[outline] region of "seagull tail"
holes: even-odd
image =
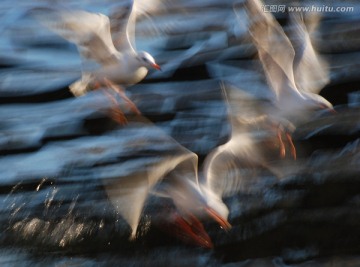
[[[91,80],[91,76],[88,74],[83,74],[82,78],[79,80],[73,83],[69,86],[69,88],[72,94],[77,97],[86,94],[89,90],[89,84]]]

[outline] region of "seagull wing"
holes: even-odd
[[[94,13],[78,10],[41,10],[41,12],[36,12],[35,15],[41,23],[65,39],[77,45],[79,51],[83,58],[93,60],[102,65],[107,65],[115,63],[118,61],[117,57],[119,53],[116,49],[111,38],[109,18],[101,13]]]
[[[111,26],[111,31],[115,45],[115,46],[119,51],[128,50],[136,51],[135,33],[137,22],[140,17],[145,17],[150,19],[148,24],[155,28],[150,18],[150,14],[159,10],[162,5],[161,0],[133,0],[128,2],[125,7],[121,6],[114,11],[110,16]]]
[[[134,1],[130,1],[126,6],[121,6],[120,8],[116,8],[114,12],[109,15],[111,24],[111,31],[113,38],[115,46],[119,51],[124,51],[129,50],[135,52],[136,48],[135,45],[135,37],[134,32],[135,34],[136,13],[135,12]]]
[[[229,121],[231,129],[231,133],[229,141],[213,150],[206,158],[204,162],[204,174],[207,186],[219,197],[233,195],[246,187],[249,180],[254,179],[254,171],[255,166],[261,166],[265,163],[258,148],[255,134],[251,129],[255,128],[256,132],[260,132],[262,122],[264,118],[262,111],[258,109],[260,105],[258,100],[245,92],[239,89],[229,85],[222,84],[221,88],[223,93],[223,97],[227,105]]]
[[[256,0],[248,0],[246,3],[246,8],[250,23],[249,30],[255,45],[258,51],[259,57],[264,69],[268,81],[270,86],[274,91],[277,98],[284,94],[288,94],[290,89],[291,91],[298,92],[294,79],[293,66],[295,52],[290,41],[278,23],[270,14],[263,11],[261,7],[261,2]]]
[[[329,70],[325,61],[317,53],[314,48],[310,37],[311,31],[314,31],[319,21],[319,15],[311,15],[310,20],[311,25],[305,24],[304,18],[300,13],[294,12],[290,14],[290,26],[288,30],[288,36],[291,41],[295,51],[294,68],[294,73],[296,85],[299,90],[308,91],[308,92],[317,93],[329,82]]]

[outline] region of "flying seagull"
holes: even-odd
[[[273,130],[273,121],[261,110],[262,101],[229,84],[221,83],[223,96],[227,106],[228,118],[231,130],[228,141],[212,150],[206,157],[204,161],[203,172],[204,183],[215,199],[225,207],[222,198],[234,195],[242,191],[245,192],[252,187],[256,186],[269,179],[282,177],[283,173],[276,165],[276,159],[282,160],[277,151],[281,145],[279,140]],[[226,208],[226,215],[230,212]],[[266,175],[261,176],[264,172]],[[223,216],[226,220],[227,216]]]
[[[91,13],[86,11],[80,10],[48,9],[37,9],[33,10],[33,15],[38,18],[41,23],[65,39],[75,44],[83,60],[82,78],[74,83],[70,85],[70,91],[76,96],[80,96],[103,85],[112,89],[120,95],[135,113],[140,114],[140,112],[135,105],[125,94],[123,89],[119,85],[123,86],[136,84],[145,78],[149,69],[161,69],[154,59],[148,52],[136,50],[134,39],[136,18],[139,14],[143,13],[139,6],[138,1],[132,1],[132,5],[128,12],[128,18],[126,23],[122,28],[121,33],[116,40],[120,40],[115,48],[110,29],[110,20],[106,15],[99,13]],[[120,121],[125,122],[126,118],[120,110],[117,114],[121,116]],[[108,94],[114,105],[117,103],[115,98]],[[89,64],[91,62],[97,64]]]
[[[164,198],[172,201],[176,215],[175,225],[182,230],[183,234],[188,236],[199,245],[206,247],[213,246],[204,229],[199,231],[200,218],[215,220],[223,229],[229,229],[230,225],[225,218],[222,205],[198,182],[198,156],[194,153],[183,147],[141,116],[137,117],[142,118],[143,123],[134,123],[130,121],[127,128],[122,129],[122,139],[118,143],[124,145],[122,153],[130,155],[130,159],[120,163],[122,168],[113,173],[114,177],[104,180],[105,189],[109,198],[116,210],[127,222],[131,228],[130,239],[135,239],[137,235],[137,230],[143,209],[150,194]],[[170,212],[168,216],[175,214]]]
[[[290,13],[290,31],[289,38],[282,28],[272,15],[262,10],[262,4],[260,0],[245,1],[245,8],[249,18],[249,31],[258,53],[259,58],[265,73],[269,87],[273,93],[273,103],[276,109],[272,111],[271,116],[278,118],[280,122],[285,121],[292,123],[303,121],[308,113],[318,110],[323,110],[334,111],[332,104],[318,93],[329,80],[329,76],[325,65],[316,53],[313,47],[306,27],[303,18],[300,13]],[[287,134],[287,138],[291,142],[290,134]],[[296,152],[294,148],[292,152],[296,157]]]

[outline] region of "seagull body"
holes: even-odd
[[[83,72],[81,79],[70,85],[70,90],[75,96],[79,96],[83,95],[89,91],[96,89],[99,83],[105,79],[107,79],[116,84],[120,84],[126,86],[132,85],[137,83],[144,79],[148,72],[148,68],[142,65],[138,60],[134,61],[134,53],[129,53],[123,54],[117,53],[115,62],[111,62],[103,66],[99,69],[92,72]]]

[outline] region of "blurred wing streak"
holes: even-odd
[[[131,237],[133,240],[136,236],[137,228],[144,205],[149,193],[156,184],[168,174],[176,169],[178,172],[183,173],[191,174],[190,176],[182,177],[182,179],[191,179],[197,183],[197,169],[193,169],[197,164],[197,156],[193,153],[185,149],[180,149],[182,150],[179,155],[171,156],[164,158],[159,157],[158,161],[155,162],[148,166],[143,166],[143,168],[134,168],[134,172],[125,177],[121,177],[111,180],[105,187],[111,202],[112,202],[116,209],[130,225],[132,230]]]
[[[292,90],[299,93],[296,87],[293,72],[293,65],[295,53],[290,41],[285,34],[281,27],[271,15],[262,10],[260,1],[247,0],[246,3],[250,24],[249,31],[258,50],[259,57],[263,65],[266,76],[270,86],[275,93],[278,100],[281,95],[289,93],[285,90]]]
[[[122,7],[114,12],[110,15],[111,23],[111,31],[113,36],[115,47],[120,51],[127,50],[129,49],[135,52],[136,50],[136,23],[141,17],[145,17],[149,20],[149,24],[155,29],[157,28],[153,23],[151,16],[152,13],[156,13],[163,6],[162,1],[158,0],[131,0],[133,1],[128,1],[129,3],[127,7]]]
[[[227,143],[217,148],[210,154],[208,156],[205,162],[204,168],[208,187],[219,196],[230,196],[240,191],[240,190],[243,185],[243,180],[248,176],[246,173],[248,158],[252,153],[256,153],[251,138],[246,134],[233,138]]]
[[[107,65],[117,62],[117,57],[118,51],[116,50],[111,37],[109,18],[102,14],[91,13],[79,10],[74,11],[70,10],[57,10],[45,9],[43,10],[36,10],[35,15],[39,20],[43,24],[50,29],[70,42],[76,44],[79,51],[83,58],[94,60],[100,64]]]
[[[297,88],[300,90],[307,91],[314,93],[318,93],[329,81],[329,71],[328,66],[324,60],[317,54],[312,44],[310,36],[311,32],[310,31],[314,31],[319,21],[319,15],[310,15],[310,23],[309,28],[305,24],[303,16],[300,13],[294,12],[290,14],[290,25],[288,35],[291,41],[295,51],[294,68],[294,74]],[[306,29],[310,28],[310,30]]]
[[[135,30],[136,16],[137,16],[136,12],[135,1],[127,1],[130,2],[126,6],[122,6],[114,11],[110,16],[111,28],[111,32],[114,42],[115,47],[120,51],[131,50],[135,52],[136,48],[135,43]]]
[[[215,32],[217,33],[212,33],[210,37],[206,40],[201,41],[197,41],[190,47],[192,48],[187,49],[165,64],[162,65],[162,72],[156,72],[149,76],[152,78],[163,77],[169,77],[173,75],[175,71],[177,71],[183,64],[190,63],[191,65],[196,64],[197,56],[210,51],[216,50],[220,50],[227,47],[227,34],[220,32]]]
[[[171,77],[174,73],[183,63],[192,58],[196,55],[203,50],[206,44],[203,42],[199,42],[195,44],[192,47],[174,58],[170,61],[163,65],[162,66],[162,72],[155,72],[148,77],[154,78],[161,77]]]

